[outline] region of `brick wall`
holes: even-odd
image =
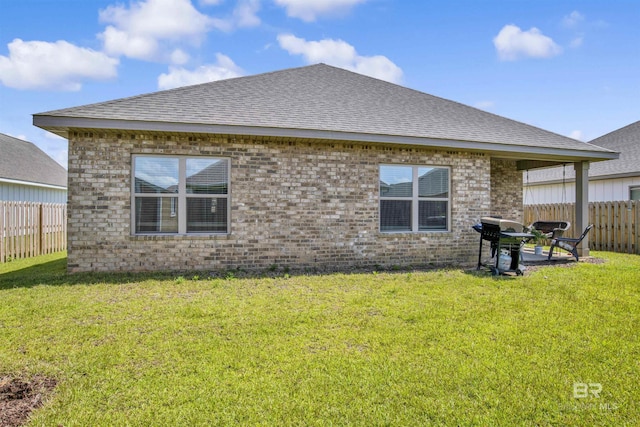
[[[313,271],[346,270],[357,267],[366,267],[472,265],[477,256],[478,235],[470,226],[492,211],[506,207],[502,198],[489,198],[489,187],[504,188],[512,193],[517,172],[504,162],[494,163],[486,155],[401,146],[253,137],[169,134],[134,134],[125,131],[87,132],[77,130],[69,133],[69,186],[68,267],[70,272],[87,271],[184,270],[224,270],[228,269],[263,270],[275,267]],[[209,236],[131,236],[131,158],[132,154],[204,155],[231,158],[231,207],[230,234]],[[451,167],[451,232],[380,234],[378,223],[379,164],[443,165]],[[498,174],[506,174],[508,179],[498,179]]]
[[[517,170],[515,160],[491,159],[491,214],[501,216],[506,219],[514,220],[521,223],[523,220],[523,184],[522,171]]]

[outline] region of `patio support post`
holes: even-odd
[[[589,181],[589,161],[583,161],[574,163],[576,182],[575,188],[576,192],[575,198],[576,202],[575,207],[575,214],[576,222],[574,230],[575,237],[579,237],[581,233],[585,230],[589,223],[589,193],[588,189]],[[580,257],[589,256],[589,235],[587,235],[577,247],[578,254]]]

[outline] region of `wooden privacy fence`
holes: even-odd
[[[5,262],[19,258],[24,258],[66,250],[67,243],[66,224],[67,215],[66,204],[61,204],[30,202],[0,201],[0,262]]]
[[[595,225],[589,234],[589,249],[625,253],[640,254],[640,201],[618,201],[614,202],[589,202],[589,223]],[[565,220],[571,222],[571,227],[565,235],[571,237],[578,237],[583,230],[575,230],[575,207],[573,202],[565,204],[555,204],[525,205],[524,210],[524,224],[530,224],[538,220]]]

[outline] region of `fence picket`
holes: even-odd
[[[634,224],[635,244],[635,248],[634,253],[639,254],[640,254],[640,202],[636,200],[635,205],[635,220]]]
[[[5,210],[6,208],[4,204],[0,203],[0,262],[5,259],[5,240],[4,236],[5,222]]]
[[[0,201],[0,263],[16,258],[24,258],[66,250],[67,241],[66,236],[66,204],[60,204],[29,202]]]
[[[607,206],[606,213],[607,213],[605,221],[603,224],[605,225],[607,232],[606,240],[607,244],[607,251],[612,251],[613,246],[612,245],[613,237],[611,223],[610,221],[612,216],[612,205],[607,203],[606,208]]]
[[[640,254],[640,201],[620,201],[616,202],[589,202],[589,223],[595,225],[589,236],[589,245],[591,249],[596,250]],[[573,202],[566,204],[553,204],[525,205],[524,210],[525,223],[530,224],[538,220],[562,220],[571,222],[572,228],[567,232],[568,236],[575,237],[583,231],[573,228],[575,224],[575,211]]]

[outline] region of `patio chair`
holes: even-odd
[[[529,230],[533,228],[540,231],[545,234],[547,238],[552,239],[559,237],[562,237],[564,232],[570,228],[570,222],[566,221],[546,221],[537,221],[533,223],[529,226]]]
[[[576,259],[576,261],[579,261],[577,247],[579,244],[593,227],[595,225],[590,224],[578,238],[556,237],[551,240],[551,246],[549,251],[548,260],[552,257],[554,248],[557,247],[561,248],[571,253]]]

